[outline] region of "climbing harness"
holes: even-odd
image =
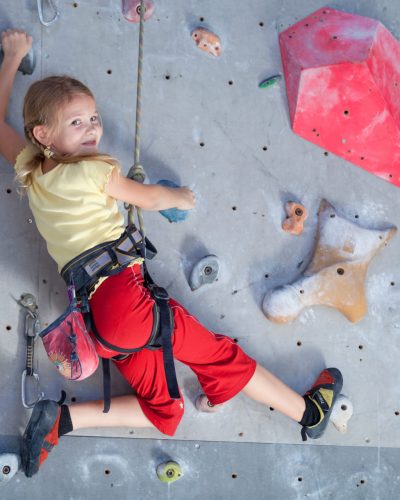
[[[54,0],[47,0],[49,6],[53,9],[54,13],[54,14],[53,18],[48,21],[44,21],[43,10],[43,6],[44,0],[37,0],[37,3],[39,18],[40,21],[43,26],[48,27],[54,23],[59,17],[60,13],[57,9],[53,1]]]
[[[163,349],[164,366],[168,390],[171,398],[176,399],[180,397],[173,360],[171,336],[173,329],[173,315],[169,306],[169,296],[165,289],[155,285],[148,271],[144,259],[152,259],[157,253],[155,248],[147,238],[143,239],[142,235],[134,225],[129,225],[118,240],[98,245],[80,255],[65,265],[61,271],[61,275],[68,286],[74,286],[87,331],[91,331],[100,344],[118,353],[113,359],[117,361],[124,359],[129,355],[144,349]],[[139,347],[122,348],[106,341],[96,327],[89,305],[89,298],[100,278],[114,275],[119,273],[135,261],[142,262],[145,285],[149,290],[154,301],[153,312],[153,326],[146,344]],[[104,412],[109,411],[111,396],[110,368],[109,359],[102,358],[103,372],[104,406]],[[85,361],[81,359],[81,365]]]
[[[40,331],[40,324],[38,314],[38,308],[36,298],[31,294],[27,293],[20,296],[22,297],[17,302],[26,310],[25,323],[25,335],[27,343],[26,360],[26,364],[25,369],[22,374],[21,383],[21,396],[23,406],[28,409],[31,408],[44,397],[44,393],[40,390],[39,379],[39,375],[35,372],[33,367],[34,355],[34,343]],[[32,399],[28,397],[29,392],[28,387],[29,384],[33,384],[36,389],[36,397]]]

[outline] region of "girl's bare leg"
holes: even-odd
[[[260,365],[258,363],[255,372],[248,384],[244,388],[242,392],[252,399],[274,408],[282,413],[298,422],[302,419],[305,409],[305,402],[302,396],[301,396]]]
[[[154,428],[153,424],[146,418],[135,395],[127,395],[118,397],[112,398],[110,409],[108,413],[103,413],[103,400],[72,404],[69,407],[70,414],[74,430],[83,428],[104,427],[131,427],[129,428],[147,427]]]

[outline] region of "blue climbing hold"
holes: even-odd
[[[183,210],[175,208],[170,208],[172,209],[161,210],[160,213],[162,215],[170,222],[174,222],[176,223],[184,221],[188,217],[189,211],[187,210]],[[172,181],[168,180],[160,180],[156,184],[169,187],[178,188],[181,187]]]

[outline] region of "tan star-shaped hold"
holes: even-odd
[[[263,303],[263,311],[269,320],[279,323],[284,323],[293,321],[305,307],[320,305],[335,307],[352,322],[358,322],[367,312],[367,306],[364,287],[367,270],[372,259],[379,251],[393,236],[398,229],[393,226],[385,230],[366,229],[337,215],[334,208],[326,200],[322,200],[319,211],[317,242],[312,260],[302,276],[294,283],[274,290],[265,297]]]

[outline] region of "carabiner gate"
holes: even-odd
[[[34,372],[30,375],[28,375],[27,370],[24,370],[22,374],[21,383],[21,393],[22,403],[25,409],[29,409],[34,407],[36,403],[44,398],[44,392],[40,391],[39,378],[38,374]],[[28,392],[29,392],[27,388],[28,384],[27,382],[28,378],[32,379],[35,383],[37,387],[37,398],[31,401],[28,398]]]

